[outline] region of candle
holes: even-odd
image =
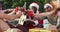
[[[16,5],[15,12],[18,12],[18,6],[17,7]]]

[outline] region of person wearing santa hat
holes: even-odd
[[[39,11],[39,5],[36,3],[34,2],[30,4],[29,8],[32,10],[34,10],[34,13],[39,13],[38,9]]]
[[[59,23],[60,22],[59,17],[57,17],[58,16],[56,12],[58,11],[59,6],[54,8],[52,5],[48,3],[44,5],[44,8],[46,12],[44,13],[34,15],[36,19],[37,18],[37,19],[40,18],[41,19],[42,18],[42,19],[45,19],[46,18],[48,20],[48,22],[44,22],[47,23],[48,26],[48,22],[49,22],[49,25],[53,25],[55,28]],[[45,25],[45,26],[47,26]],[[46,28],[46,27],[45,28]]]
[[[33,22],[31,21],[33,24],[29,25],[28,24],[28,28],[31,28],[29,29],[36,27],[44,28],[43,27],[43,20],[39,19],[40,20],[35,20],[35,18],[33,18],[33,14],[38,14],[42,13],[38,11],[39,9],[39,5],[37,3],[33,2],[34,3],[31,3],[29,7],[30,9],[28,11],[28,15],[29,19],[33,19],[34,21]],[[28,21],[27,23],[29,23]],[[39,27],[39,25],[40,25],[40,26]]]
[[[58,19],[58,15],[59,13],[57,11],[59,11],[60,8],[55,9],[57,10],[56,12],[51,15],[46,17],[48,18],[48,21],[49,23],[56,26],[60,24],[58,24],[59,20],[56,19]],[[51,4],[47,3],[48,4],[45,4],[44,8],[46,12],[48,12],[52,11],[53,7]],[[56,23],[56,21],[57,21],[57,22]]]
[[[43,12],[38,11],[39,9],[39,5],[38,4],[33,2],[34,3],[30,4],[30,9],[34,10],[35,15],[36,14],[39,14]],[[33,21],[36,23],[37,27],[43,28],[43,20],[41,19],[37,19],[39,20]]]

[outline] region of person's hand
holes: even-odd
[[[16,13],[15,10],[12,11],[8,14],[11,15],[15,13]]]
[[[22,14],[22,12],[20,11],[14,13],[18,14]]]
[[[32,15],[34,16],[34,19],[38,19],[39,17],[39,15],[37,14]]]
[[[15,10],[13,9],[7,9],[8,12]]]
[[[21,10],[20,12],[19,10],[16,14],[16,15],[21,16],[22,14]]]

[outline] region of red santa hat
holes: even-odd
[[[51,7],[52,8],[54,7],[50,4],[48,3],[44,5],[44,8]]]
[[[32,9],[33,6],[37,8],[38,9],[39,9],[39,5],[36,3],[34,2],[30,4],[29,8]]]

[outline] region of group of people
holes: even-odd
[[[44,19],[47,19],[49,23],[52,25],[57,26],[58,32],[60,32],[60,29],[59,28],[60,28],[60,6],[57,7],[53,7],[53,5],[51,3],[48,3],[44,5],[45,12],[43,13],[39,11],[39,5],[37,3],[34,3],[34,2],[30,4],[29,9],[28,10],[22,7],[20,7],[20,9],[18,9],[18,7],[16,7],[16,9],[7,9],[7,10],[2,10],[2,8],[0,7],[0,10],[1,10],[0,12],[0,32],[14,32],[15,30],[16,32],[28,32],[30,28],[31,29],[32,28],[38,27],[38,28],[44,28]],[[18,19],[18,24],[16,25],[11,24],[11,22],[16,19]],[[0,5],[1,6],[1,5]],[[19,18],[19,19],[18,18]]]

